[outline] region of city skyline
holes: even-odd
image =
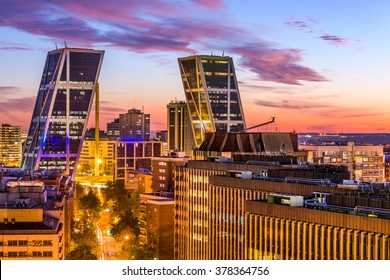
[[[386,125],[390,118],[385,107],[390,98],[386,93],[385,75],[381,75],[390,57],[386,49],[390,41],[390,36],[383,32],[382,27],[390,24],[387,13],[390,4],[386,1],[342,3],[338,1],[302,1],[293,3],[289,1],[213,1],[115,1],[109,5],[102,1],[68,1],[64,3],[55,0],[41,1],[16,1],[0,0],[2,7],[0,14],[0,54],[1,68],[0,92],[3,98],[0,103],[1,121],[27,130],[31,117],[43,67],[41,62],[51,49],[64,47],[64,40],[69,47],[84,47],[105,50],[106,54],[100,77],[101,107],[100,129],[105,129],[106,124],[132,108],[144,108],[144,113],[151,113],[151,129],[166,129],[166,106],[172,99],[185,100],[176,58],[196,54],[228,55],[234,59],[246,123],[249,127],[268,120],[272,116],[276,116],[276,121],[268,130],[307,132],[390,132]],[[94,126],[92,114],[88,126]]]

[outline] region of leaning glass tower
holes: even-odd
[[[68,48],[52,50],[48,53],[41,80],[23,155],[22,170],[47,170],[58,169],[73,177],[75,168],[77,164],[97,84],[103,58],[104,51],[88,49]]]
[[[245,129],[245,121],[235,72],[232,58],[227,56],[217,56],[196,55],[178,59],[183,84],[193,132],[196,146],[199,147],[204,139],[205,133],[210,132],[237,132]]]

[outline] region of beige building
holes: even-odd
[[[66,237],[68,228],[66,224],[66,208],[69,207],[66,197],[61,195],[57,189],[53,187],[45,187],[42,182],[24,181],[10,182],[0,191],[0,259],[3,260],[61,260],[65,258],[66,242],[68,242]]]
[[[348,145],[338,146],[300,146],[301,149],[308,150],[308,161],[315,163],[323,163],[327,164],[348,166],[350,173],[350,179],[352,180],[364,182],[385,182],[385,162],[383,148],[382,144],[378,146],[370,145],[358,146],[353,142],[348,142]]]
[[[84,140],[77,168],[77,174],[87,175],[94,172],[95,168],[95,156],[96,142],[93,140]],[[99,169],[101,175],[113,175],[114,165],[114,149],[115,141],[109,141],[104,139],[99,141]]]

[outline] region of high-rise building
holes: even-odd
[[[0,164],[7,166],[15,166],[19,167],[21,162],[22,156],[22,149],[21,130],[21,126],[12,126],[8,124],[2,124],[0,128]]]
[[[121,139],[137,141],[146,141],[150,140],[150,114],[145,114],[140,110],[134,108],[130,110],[125,114],[120,114],[119,121],[120,137]]]
[[[195,144],[198,148],[203,141],[205,133],[210,132],[237,132],[243,130],[246,126],[235,72],[232,58],[227,56],[201,55],[196,55],[178,59],[186,99],[192,128],[194,135]]]
[[[109,123],[107,123],[107,136],[108,136],[110,140],[114,140],[120,138],[119,119],[120,118],[115,118],[113,122]]]
[[[182,101],[171,101],[167,106],[167,117],[168,147],[169,151],[184,151],[188,155],[190,155],[190,151],[195,147],[193,134],[190,121],[186,102]]]
[[[72,48],[63,48],[48,52],[33,113],[23,156],[22,165],[22,170],[59,169],[72,176],[76,167],[82,144],[97,84],[104,53],[104,51],[99,50]]]

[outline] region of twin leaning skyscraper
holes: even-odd
[[[48,53],[35,105],[22,160],[22,170],[55,169],[60,169],[70,176],[74,176],[85,133],[102,63],[104,51],[87,49],[69,48],[63,48]],[[195,142],[195,146],[199,147],[207,132],[238,132],[246,129],[241,101],[232,58],[225,56],[215,56],[195,55],[178,59],[189,115]]]
[[[45,64],[26,142],[22,162],[22,170],[59,169],[73,177],[81,149],[87,124],[104,55],[104,51],[100,51],[88,49],[64,48],[49,52]]]

